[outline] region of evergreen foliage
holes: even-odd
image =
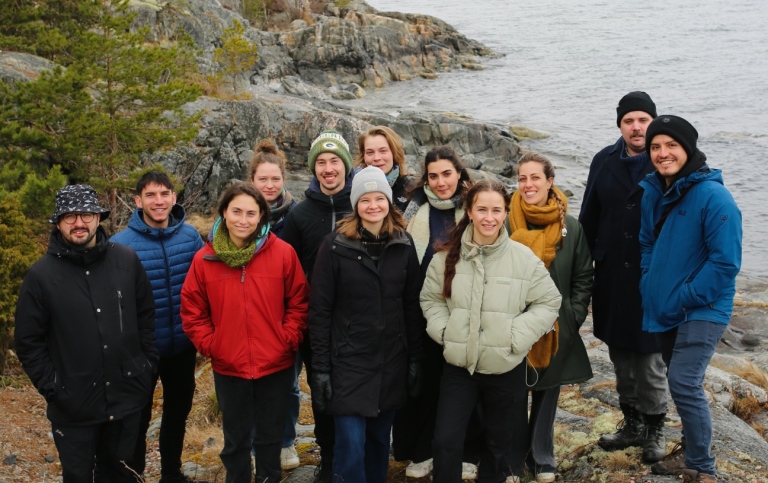
[[[214,50],[213,60],[220,65],[220,69],[217,74],[220,78],[226,78],[230,81],[234,94],[237,95],[237,78],[253,66],[259,59],[257,46],[244,38],[245,28],[239,21],[233,20],[233,26],[224,29],[224,33],[221,39],[222,46]]]
[[[0,152],[0,163],[21,162],[39,173],[58,163],[73,182],[88,182],[104,196],[110,209],[114,211],[118,203],[118,191],[124,188],[129,174],[140,167],[143,156],[173,147],[176,143],[192,140],[197,131],[197,115],[184,113],[180,107],[200,96],[200,88],[190,81],[194,59],[186,44],[163,47],[147,44],[148,32],[143,29],[133,32],[129,28],[134,15],[127,11],[128,2],[124,0],[112,4],[96,2],[96,15],[87,17],[91,28],[76,33],[77,45],[71,45],[72,61],[68,66],[44,72],[37,81],[0,86],[0,144],[6,148]],[[73,3],[95,4],[89,0],[77,0]]]
[[[182,106],[200,96],[200,89],[193,79],[199,75],[191,41],[187,38],[161,45],[151,44],[147,29],[130,29],[135,15],[128,12],[128,0],[13,0],[0,7],[0,49],[21,51],[47,58],[58,65],[52,70],[43,72],[37,80],[7,84],[0,82],[0,371],[3,370],[12,334],[13,314],[23,274],[42,252],[51,226],[45,222],[53,211],[56,191],[67,183],[89,183],[97,190],[113,214],[107,223],[114,227],[121,192],[135,186],[135,173],[140,172],[150,155],[192,140],[196,134],[199,114],[182,111]]]

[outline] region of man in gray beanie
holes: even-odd
[[[642,458],[645,463],[658,462],[665,454],[665,439],[662,432],[667,403],[665,368],[655,336],[642,331],[642,308],[639,287],[640,273],[640,248],[638,238],[640,227],[640,202],[643,191],[637,183],[654,168],[646,151],[646,128],[656,116],[656,106],[646,92],[634,91],[623,96],[616,107],[617,123],[622,136],[614,144],[606,147],[592,159],[579,220],[584,229],[595,263],[595,272],[592,304],[595,336],[607,344],[616,375],[616,389],[624,419],[615,433],[603,435],[598,442],[599,447],[609,451],[635,446],[643,447]]]
[[[717,483],[715,459],[711,451],[712,421],[703,384],[706,368],[731,318],[735,291],[735,278],[741,268],[742,224],[741,213],[729,191],[725,188],[721,171],[708,167],[705,155],[697,147],[698,132],[688,121],[677,116],[661,115],[647,129],[648,152],[657,172],[647,176],[640,184],[644,190],[640,236],[642,277],[640,282],[643,310],[643,329],[657,337],[666,366],[669,388],[682,423],[681,451],[671,453],[665,460],[652,466],[652,472],[659,474],[682,474],[686,482]]]
[[[111,213],[101,206],[95,191],[89,185],[71,185],[63,188],[56,194],[56,209],[49,222],[54,224],[47,253],[31,267],[25,276],[16,308],[15,347],[25,372],[48,404],[47,417],[51,421],[53,438],[60,458],[64,483],[84,483],[96,480],[122,483],[135,482],[135,476],[129,469],[139,433],[140,413],[152,391],[152,379],[158,357],[154,342],[154,298],[146,273],[132,248],[107,241],[106,231],[98,224]]]

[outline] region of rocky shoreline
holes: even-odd
[[[422,15],[379,12],[360,1],[352,1],[342,9],[326,3],[322,13],[313,15],[310,22],[295,19],[284,31],[266,31],[248,27],[245,36],[259,47],[259,62],[244,75],[240,89],[252,97],[246,100],[225,100],[206,96],[184,107],[189,112],[202,112],[199,134],[191,145],[153,157],[184,182],[182,198],[189,211],[208,212],[229,182],[243,178],[254,145],[262,138],[272,138],[288,155],[290,166],[288,189],[300,198],[310,178],[305,159],[311,141],[322,129],[335,128],[353,145],[357,135],[372,125],[385,124],[402,136],[410,169],[416,173],[426,151],[435,145],[448,144],[456,148],[478,176],[496,176],[509,184],[513,164],[520,154],[519,138],[509,127],[477,122],[457,114],[401,110],[395,113],[375,112],[364,108],[364,99],[352,107],[335,101],[364,98],[367,90],[416,77],[430,78],[455,69],[482,69],[482,58],[495,55],[483,45],[465,37],[440,19]],[[723,482],[768,482],[768,353],[763,349],[768,346],[768,282],[741,277],[738,281],[738,292],[731,327],[719,346],[705,380],[713,409],[715,450]],[[637,481],[674,482],[675,478],[651,476],[639,462],[638,451],[605,453],[593,445],[601,433],[610,431],[620,418],[612,368],[604,345],[593,337],[589,321],[581,330],[596,374],[591,381],[565,389],[558,413],[557,455],[564,481]],[[224,29],[236,20],[248,25],[239,12],[239,0],[187,0],[182,3],[150,0],[131,2],[138,15],[135,27],[148,26],[157,41],[174,37],[180,28],[191,36],[201,51],[199,62],[203,70],[213,70],[212,55]],[[0,81],[15,82],[35,77],[51,63],[25,54],[0,52]],[[680,440],[679,419],[672,408],[665,431],[669,441]],[[0,481],[34,481],[7,470],[14,465],[0,466]],[[309,465],[294,471],[286,481],[309,481]],[[303,437],[310,438],[312,426],[299,427]],[[390,481],[406,481],[404,475]]]

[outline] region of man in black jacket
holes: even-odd
[[[642,458],[647,464],[658,461],[665,456],[665,441],[662,431],[667,403],[665,369],[659,346],[653,335],[642,330],[643,315],[639,287],[640,275],[640,202],[643,192],[638,182],[654,169],[645,147],[645,130],[656,115],[656,106],[646,92],[636,91],[623,96],[617,107],[617,124],[622,135],[615,144],[607,146],[593,157],[579,219],[582,225],[595,262],[595,274],[592,303],[595,336],[607,344],[616,375],[616,388],[624,418],[623,424],[616,433],[603,435],[597,444],[605,450],[618,450],[633,446],[643,446]]]
[[[305,194],[306,198],[288,213],[282,234],[282,239],[291,245],[297,253],[307,278],[310,279],[319,246],[325,236],[336,230],[336,223],[352,211],[350,200],[352,157],[347,143],[338,132],[330,130],[321,133],[312,143],[308,157],[308,167],[315,176]],[[321,449],[321,466],[315,477],[314,483],[330,483],[332,475],[333,447],[335,441],[334,418],[325,414],[313,405],[316,440]],[[309,337],[305,337],[300,349],[308,375],[311,376],[311,353]]]
[[[100,206],[95,191],[89,185],[72,185],[63,188],[56,194],[56,210],[49,221],[54,224],[47,253],[31,267],[25,276],[16,309],[15,346],[23,368],[48,404],[47,413],[62,466],[64,483],[99,482],[136,482],[128,468],[139,432],[140,412],[151,392],[152,375],[158,357],[154,343],[154,298],[145,272],[133,249],[107,241],[106,231],[98,224],[111,213]]]

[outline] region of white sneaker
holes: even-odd
[[[288,470],[297,468],[300,464],[300,460],[294,445],[282,448],[280,458],[281,462],[281,466],[283,470]]]
[[[520,477],[512,475],[511,475],[506,478],[505,483],[520,483]]]
[[[461,476],[462,480],[477,480],[477,466],[471,463],[463,462],[462,465],[462,474]]]
[[[537,483],[552,483],[556,481],[556,477],[555,473],[549,472],[543,472],[536,475],[536,479]]]
[[[411,462],[407,467],[405,473],[406,477],[415,478],[422,478],[428,475],[432,472],[433,464],[433,459],[431,458],[419,463]]]

